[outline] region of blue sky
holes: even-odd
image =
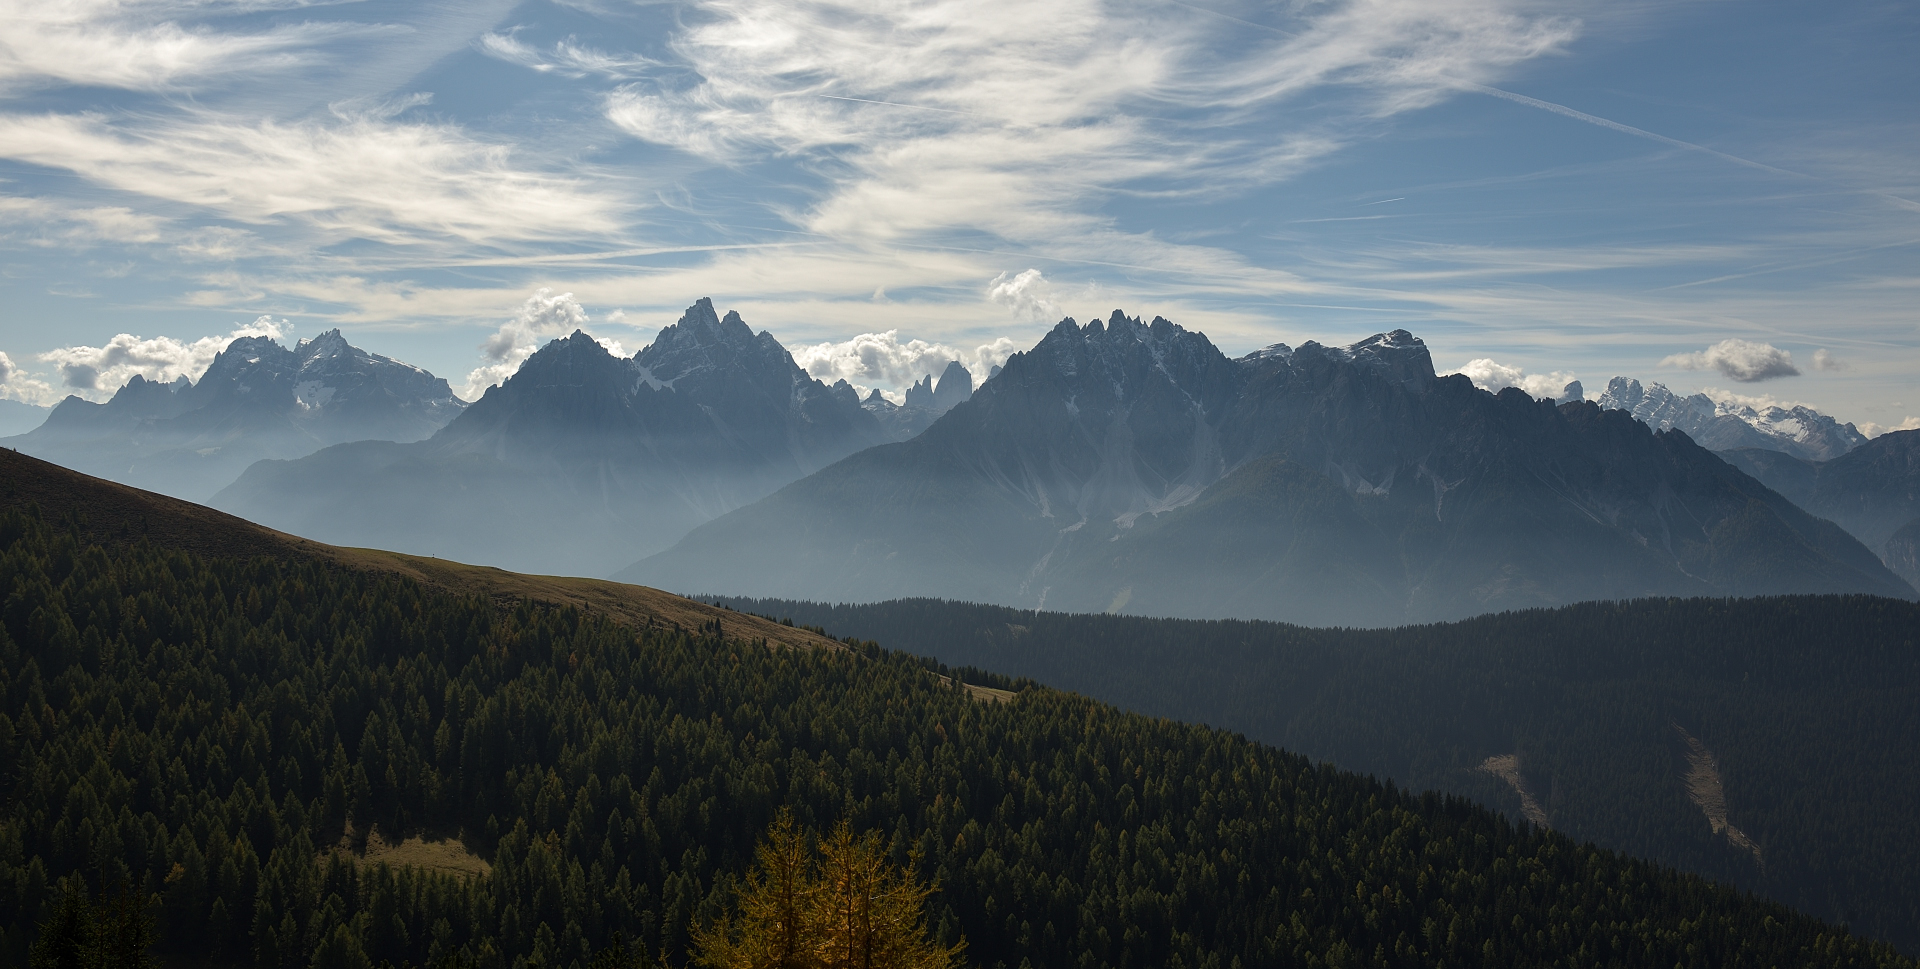
[[[340,325],[357,344],[428,367],[470,393],[508,372],[537,342],[578,324],[631,352],[701,295],[777,334],[817,374],[890,389],[955,357],[980,366],[1030,344],[1060,315],[1163,314],[1237,354],[1275,341],[1341,343],[1400,326],[1426,338],[1440,367],[1547,390],[1576,375],[1594,395],[1611,375],[1800,402],[1876,429],[1920,420],[1920,11],[1908,3],[1331,1],[1287,3],[970,0],[963,2],[384,2],[7,0],[0,49],[0,397],[105,396],[132,374],[193,373],[234,331],[306,336]]]

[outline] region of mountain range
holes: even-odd
[[[1625,410],[1657,430],[1680,429],[1701,446],[1717,451],[1741,448],[1756,448],[1783,452],[1802,459],[1819,461],[1836,458],[1868,442],[1852,423],[1842,423],[1803,405],[1782,406],[1773,404],[1757,407],[1733,398],[1716,399],[1703,393],[1682,397],[1657,382],[1643,387],[1638,380],[1615,376],[1597,402],[1603,409]]]
[[[553,342],[531,355],[513,375],[423,442],[361,441],[327,448],[297,460],[261,461],[211,500],[216,507],[270,526],[334,544],[376,546],[533,571],[581,575],[607,574],[650,550],[664,548],[694,527],[864,448],[890,440],[888,433],[844,381],[831,387],[809,376],[769,332],[754,333],[735,311],[721,315],[703,298],[633,358],[618,358],[582,331]]]
[[[206,500],[258,459],[299,457],[335,443],[372,438],[409,442],[429,436],[466,407],[444,380],[414,366],[352,346],[336,328],[288,349],[265,335],[236,339],[218,354],[198,382],[183,377],[166,384],[135,376],[103,404],[69,395],[33,430],[0,443],[90,474],[191,500]]]
[[[1679,432],[1657,432],[1631,415],[1585,402],[1538,402],[1520,390],[1486,394],[1463,376],[1436,377],[1425,344],[1402,329],[1344,347],[1278,345],[1230,360],[1201,335],[1159,318],[1147,324],[1116,311],[1105,323],[1065,321],[914,439],[864,451],[709,523],[618,574],[617,579],[689,591],[864,602],[919,595],[1055,610],[1274,619],[1313,624],[1382,626],[1598,598],[1854,591],[1911,598],[1915,591],[1840,527],[1814,517]]]

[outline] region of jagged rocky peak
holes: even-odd
[[[677,322],[661,330],[652,343],[633,357],[650,383],[669,385],[684,377],[704,371],[729,370],[738,367],[752,368],[760,378],[791,380],[798,368],[783,345],[768,330],[755,334],[736,310],[719,315],[710,298],[703,297],[690,306]]]
[[[240,378],[244,374],[261,369],[272,371],[289,371],[298,366],[294,353],[266,335],[235,338],[216,356],[199,382],[202,387]]]
[[[1331,356],[1349,361],[1359,367],[1380,373],[1415,391],[1425,391],[1436,378],[1430,353],[1422,340],[1403,328],[1377,334],[1345,347],[1319,347],[1310,341],[1301,348],[1302,353],[1313,347]]]
[[[936,414],[943,414],[959,403],[971,399],[973,391],[971,372],[956,360],[949,363],[937,380],[932,374],[925,375],[909,387],[905,394],[904,407],[930,411]]]
[[[340,329],[336,328],[326,331],[311,339],[301,339],[295,347],[295,354],[304,364],[310,361],[353,355],[357,352],[364,353],[348,343]]]
[[[909,408],[930,410],[934,409],[934,377],[929,374],[924,376],[909,387],[905,393],[904,406]]]
[[[1560,396],[1555,400],[1555,404],[1561,404],[1581,401],[1585,399],[1584,387],[1579,380],[1574,380],[1566,384]]]
[[[1830,460],[1865,444],[1867,440],[1852,423],[1844,423],[1803,405],[1755,405],[1729,395],[1716,398],[1702,392],[1685,397],[1656,382],[1643,386],[1638,380],[1615,376],[1597,402],[1605,410],[1624,410],[1656,430],[1680,430],[1701,445],[1715,451],[1749,446],[1784,452],[1810,460]]]
[[[1116,308],[1107,320],[1093,320],[1082,326],[1072,317],[1065,318],[1027,354],[1016,354],[1016,358],[1029,357],[1051,358],[1062,376],[1074,376],[1083,364],[1121,367],[1124,371],[1135,364],[1148,364],[1160,370],[1188,372],[1225,359],[1203,333],[1188,330],[1157,315],[1149,324]]]

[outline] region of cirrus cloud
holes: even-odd
[[[119,191],[199,208],[215,215],[249,223],[293,222],[319,230],[325,236],[405,244],[440,238],[492,244],[531,240],[574,240],[615,234],[618,214],[628,207],[609,187],[589,188],[573,179],[518,166],[509,146],[476,140],[449,125],[395,122],[383,107],[294,124],[202,114],[134,126],[96,115],[0,114],[0,156],[72,172]]]
[[[734,167],[772,158],[815,158],[833,175],[818,204],[791,217],[804,228],[843,240],[873,244],[959,230],[1078,249],[1109,259],[1189,249],[1137,233],[1120,234],[1094,207],[1117,191],[1209,196],[1282,179],[1349,143],[1380,118],[1430,105],[1519,63],[1561,50],[1579,31],[1578,23],[1523,1],[1350,0],[1274,11],[1285,27],[1247,30],[1249,24],[1182,5],[1071,0],[1039,5],[1017,0],[959,0],[906,5],[877,0],[709,0],[694,4],[702,16],[670,45],[685,70],[622,86],[606,98],[605,116],[632,136]]]
[[[65,84],[138,90],[168,90],[211,78],[287,70],[315,60],[313,46],[320,41],[368,31],[367,26],[308,22],[246,33],[182,25],[175,17],[188,11],[179,3],[132,0],[12,0],[0,22],[0,90]],[[222,4],[231,12],[248,8],[289,4]]]

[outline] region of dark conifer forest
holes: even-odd
[[[1214,729],[1132,714],[1080,696],[993,678],[985,686],[1021,687],[1007,703],[867,641],[832,650],[779,649],[668,627],[632,628],[574,609],[453,596],[400,579],[291,558],[207,559],[142,543],[110,549],[84,542],[78,523],[0,512],[0,758],[8,766],[0,824],[0,963],[19,965],[62,896],[126,889],[149,896],[160,956],[177,964],[288,967],[475,961],[479,966],[579,965],[615,944],[684,966],[692,931],[729,910],[762,833],[784,807],[804,826],[878,832],[889,858],[940,890],[926,902],[932,938],[981,966],[1910,966],[1887,947],[1726,887],[1513,822],[1454,797],[1407,792]],[[366,862],[354,842],[375,832],[460,838],[488,867],[464,874]]]
[[[1634,600],[1485,616],[1461,622],[1385,630],[1318,629],[1263,622],[1212,622],[1034,612],[926,599],[837,606],[774,601],[712,600],[881,642],[912,653],[1028,677],[1148,714],[1219,726],[1349,770],[1464,796],[1522,819],[1527,809],[1511,781],[1485,768],[1489,758],[1508,755],[1546,822],[1562,833],[1740,885],[1916,952],[1920,944],[1920,760],[1920,604],[1866,596],[1808,596],[1751,599]],[[1699,802],[1717,792],[1690,788],[1697,762],[1714,766],[1728,828],[1717,828]]]

